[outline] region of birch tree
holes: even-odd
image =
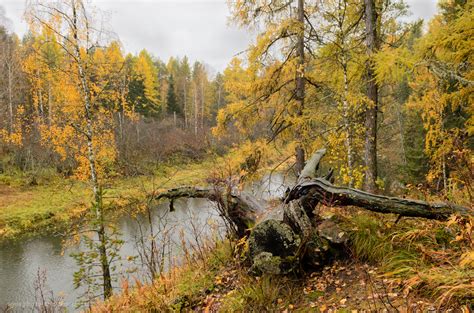
[[[59,102],[62,115],[66,120],[57,131],[58,136],[53,140],[59,152],[64,149],[64,141],[59,141],[60,137],[67,140],[69,144],[74,140],[84,143],[84,149],[79,149],[78,161],[87,164],[87,168],[81,167],[84,176],[88,176],[93,196],[92,214],[93,218],[92,223],[94,231],[98,238],[98,243],[91,246],[97,252],[101,270],[102,284],[102,294],[105,299],[112,295],[111,259],[109,255],[109,239],[106,229],[105,210],[102,197],[101,173],[98,166],[104,158],[115,158],[113,147],[104,150],[104,146],[113,142],[113,133],[104,129],[103,123],[110,118],[100,102],[101,92],[105,89],[109,82],[101,79],[94,81],[94,51],[99,48],[105,34],[94,26],[94,18],[82,0],[71,0],[61,2],[33,1],[28,4],[27,15],[28,21],[32,30],[46,30],[53,33],[65,57],[65,61],[59,65],[63,75]]]

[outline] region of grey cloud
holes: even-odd
[[[191,61],[202,60],[216,70],[222,71],[233,56],[246,49],[254,36],[246,30],[238,28],[227,21],[229,13],[226,0],[118,0],[88,0],[94,5],[106,13],[107,20],[106,25],[116,33],[123,44],[126,51],[135,53],[144,48],[166,62],[170,56],[182,56],[187,55]],[[21,35],[26,31],[26,24],[21,21],[25,4],[24,0],[0,0],[0,5],[6,9],[6,15],[12,22],[14,31]],[[424,18],[429,20],[436,11],[436,0],[407,0],[413,14],[410,19]]]

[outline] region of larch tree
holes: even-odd
[[[251,105],[253,84],[255,80],[255,74],[248,68],[244,68],[241,58],[233,58],[230,63],[224,71],[223,76],[223,87],[225,94],[225,98],[226,106],[219,109],[216,120],[216,125],[212,130],[214,135],[219,136],[225,136],[228,132],[228,127],[231,127],[239,133],[247,137],[251,137],[254,128],[253,126],[259,119],[258,115],[251,113],[254,111]]]
[[[186,130],[191,124],[191,112],[192,114],[191,101],[190,85],[191,77],[191,68],[188,59],[185,55],[182,60],[176,59],[176,78],[177,98],[178,102],[182,108],[184,119],[184,125]]]
[[[256,85],[254,105],[259,105],[278,94],[289,92],[291,96],[285,100],[281,99],[285,104],[276,110],[270,123],[273,133],[270,137],[275,138],[283,131],[293,131],[295,143],[295,170],[298,174],[303,167],[305,162],[303,117],[305,108],[306,83],[316,86],[305,74],[308,62],[306,55],[312,53],[311,45],[314,34],[314,29],[310,23],[309,9],[304,0],[288,1],[256,1],[241,0],[230,3],[234,22],[243,27],[253,26],[257,29],[262,27],[263,31],[258,35],[256,44],[251,46],[248,52],[249,64],[254,67],[256,72],[263,71],[262,67],[266,66],[267,76]]]
[[[472,42],[474,35],[474,5],[468,1],[453,1],[441,3],[441,14],[437,15],[430,23],[428,33],[419,39],[415,47],[415,56],[405,57],[412,62],[407,62],[416,73],[410,83],[413,89],[413,93],[408,104],[409,109],[413,110],[421,115],[426,133],[425,144],[425,152],[430,160],[430,169],[428,173],[427,180],[449,195],[450,191],[460,186],[466,186],[467,196],[472,201],[474,194],[472,187],[474,180],[474,169],[472,155],[474,124],[473,111],[474,105],[474,71],[472,66],[474,53]]]
[[[345,160],[345,164],[338,164],[342,182],[348,184],[351,188],[355,185],[359,187],[363,174],[356,161],[357,152],[361,150],[360,138],[363,127],[360,122],[360,117],[365,97],[361,92],[360,86],[363,82],[363,59],[361,55],[363,51],[362,39],[363,35],[360,21],[363,15],[363,6],[361,1],[336,0],[323,2],[319,8],[323,20],[320,30],[321,45],[316,57],[320,70],[317,74],[329,89],[337,105],[336,121],[328,135],[328,146],[331,150],[330,156],[335,160]],[[344,151],[340,151],[344,147]]]
[[[223,75],[219,72],[216,76],[212,83],[212,85],[213,95],[211,112],[213,112],[212,120],[214,120],[216,116],[216,114],[219,110],[221,108],[226,104],[225,100],[226,96],[225,92],[224,87]]]
[[[367,191],[373,192],[376,190],[377,170],[377,132],[378,98],[378,86],[375,78],[373,56],[377,51],[379,47],[379,40],[377,30],[377,13],[376,0],[364,0],[365,14],[365,37],[367,53],[366,86],[366,93],[368,101],[365,113],[365,125],[366,129],[365,148],[365,155],[364,159],[366,168],[365,173],[365,187]]]
[[[176,97],[175,84],[173,73],[168,76],[168,80],[167,101],[167,110],[169,114],[177,115],[181,115],[182,113],[181,109],[178,105]]]
[[[205,116],[208,115],[209,107],[208,108],[210,94],[208,77],[206,69],[204,65],[199,62],[195,62],[193,66],[192,77],[192,90],[194,107],[193,112],[194,118],[194,132],[196,136],[199,129],[204,130],[204,124]]]
[[[150,55],[146,50],[142,50],[137,57],[133,59],[132,82],[133,87],[131,89],[129,94],[130,98],[130,104],[135,108],[136,112],[146,116],[158,116],[161,112],[161,106],[159,90],[158,72]]]

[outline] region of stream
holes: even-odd
[[[14,312],[30,310],[34,307],[35,299],[38,289],[35,285],[39,282],[38,276],[46,278],[44,290],[48,291],[46,298],[53,293],[54,297],[60,297],[65,307],[70,311],[74,311],[76,302],[85,289],[75,289],[73,283],[73,274],[79,268],[71,254],[80,251],[83,244],[79,243],[74,245],[63,246],[64,238],[50,236],[31,239],[0,246],[0,311],[8,305]],[[151,212],[153,229],[156,235],[156,242],[163,243],[162,249],[165,255],[164,270],[179,263],[180,256],[183,252],[183,244],[192,249],[204,244],[203,238],[223,238],[225,230],[223,220],[219,215],[214,204],[205,199],[180,199],[174,202],[174,211],[169,213],[169,202],[164,202],[156,205]],[[117,222],[117,230],[124,243],[121,247],[119,253],[122,261],[118,264],[115,273],[116,280],[114,284],[115,292],[119,290],[120,281],[125,278],[132,278],[137,277],[141,280],[146,280],[146,273],[138,254],[138,239],[142,233],[149,234],[145,216],[134,218],[125,215]],[[291,179],[279,174],[273,174],[246,186],[244,190],[259,198],[265,200],[282,196]]]

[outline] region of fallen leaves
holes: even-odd
[[[397,308],[402,312],[406,312],[405,308],[409,308],[409,310],[428,311],[432,308],[432,301],[427,301],[409,298],[404,294],[401,281],[388,279],[380,275],[377,267],[366,264],[336,262],[331,266],[326,266],[320,271],[309,274],[301,283],[301,292],[297,292],[298,298],[287,297],[283,292],[273,303],[275,309],[280,312],[285,313],[308,309],[312,312],[334,313],[340,311],[355,313],[378,311],[387,311],[387,308]],[[226,269],[214,278],[215,287],[202,302],[200,306],[202,311],[213,312],[219,311],[219,304],[227,297],[233,297],[239,286],[242,273],[235,269]],[[256,278],[257,282],[262,278]]]

